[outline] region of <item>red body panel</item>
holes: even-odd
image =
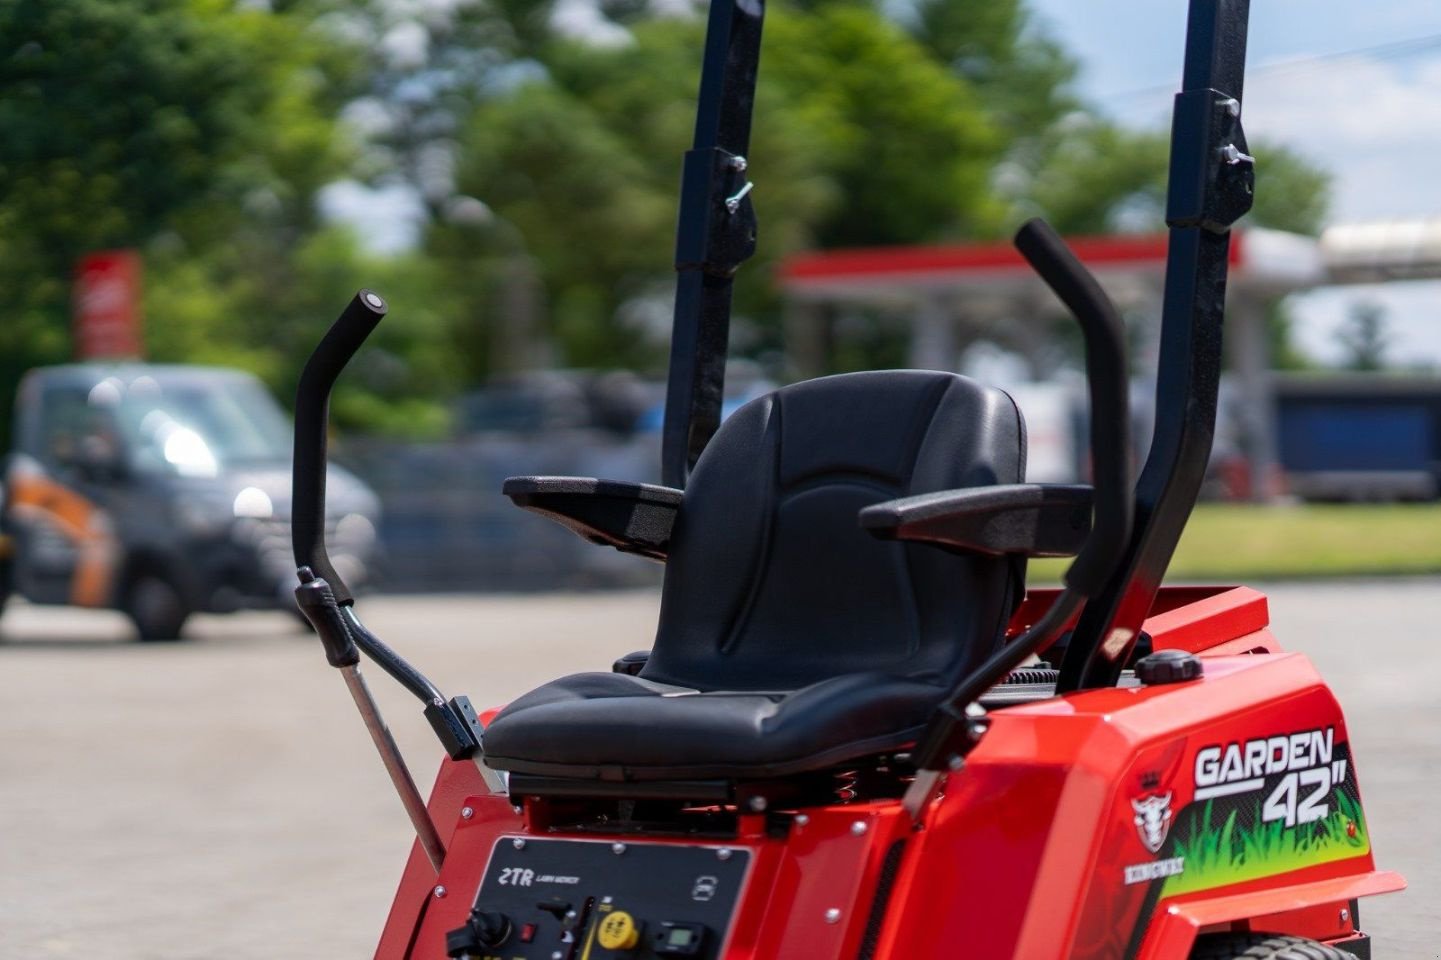
[[[1164,590],[1146,629],[1156,646],[1205,652],[1205,677],[1177,685],[1095,690],[995,711],[991,728],[960,772],[949,777],[916,831],[895,800],[808,808],[783,840],[766,836],[759,817],[745,817],[733,847],[751,849],[754,858],[726,949],[726,960],[856,958],[875,902],[888,849],[905,843],[870,954],[877,960],[924,960],[964,955],[982,958],[1183,958],[1203,930],[1255,929],[1336,941],[1356,934],[1340,911],[1355,897],[1401,889],[1400,877],[1375,871],[1340,709],[1305,657],[1279,653],[1266,627],[1265,598],[1246,588]],[[376,957],[444,958],[444,933],[464,923],[497,836],[533,831],[503,797],[486,796],[472,764],[444,764],[430,806],[448,841],[449,853],[438,880],[418,850],[413,851]],[[1019,626],[1047,601],[1036,596],[1016,614]]]

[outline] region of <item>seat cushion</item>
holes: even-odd
[[[898,749],[914,741],[946,691],[940,686],[875,672],[836,676],[790,692],[736,691],[697,691],[622,674],[584,673],[561,678],[526,694],[497,714],[485,732],[487,764],[498,769],[537,774],[633,781],[709,778],[767,778],[829,767],[857,757]]]

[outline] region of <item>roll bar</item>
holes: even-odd
[[[662,442],[662,483],[683,490],[688,474],[720,424],[734,274],[755,251],[757,230],[756,216],[750,195],[753,185],[747,178],[749,141],[764,12],[764,0],[713,0],[710,10],[693,148],[684,159],[675,259],[678,276]]]
[[[1122,559],[1103,591],[1086,606],[1072,637],[1061,671],[1058,692],[1115,685],[1137,641],[1202,484],[1212,447],[1222,362],[1222,333],[1231,226],[1252,207],[1255,161],[1249,154],[1240,119],[1250,0],[1190,0],[1183,87],[1174,104],[1167,209],[1169,235],[1154,435],[1136,490],[1136,522]]]

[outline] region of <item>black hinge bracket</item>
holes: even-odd
[[[678,271],[699,270],[712,276],[727,278],[733,276],[741,265],[755,253],[757,238],[757,219],[751,196],[753,185],[747,177],[748,160],[719,147],[688,150],[683,161],[682,195],[675,265]]]
[[[1172,229],[1199,227],[1216,234],[1225,233],[1250,210],[1254,199],[1255,160],[1250,156],[1240,117],[1241,105],[1235,98],[1214,89],[1206,88],[1179,93],[1176,98],[1174,129],[1182,135],[1173,147],[1166,221]]]
[[[426,705],[424,714],[451,760],[461,760],[473,757],[482,744],[483,730],[471,701],[466,696],[458,696],[446,701],[437,698]]]

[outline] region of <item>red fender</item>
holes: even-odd
[[[1208,927],[1249,920],[1253,929],[1264,931],[1267,916],[1291,913],[1315,907],[1333,907],[1363,897],[1399,891],[1407,887],[1404,878],[1392,871],[1373,871],[1368,873],[1278,887],[1264,888],[1237,894],[1190,900],[1172,904],[1154,919],[1138,955],[1138,960],[1158,960],[1188,955],[1199,932]],[[1344,924],[1339,922],[1334,935],[1344,938],[1354,933],[1354,917],[1349,916]]]

